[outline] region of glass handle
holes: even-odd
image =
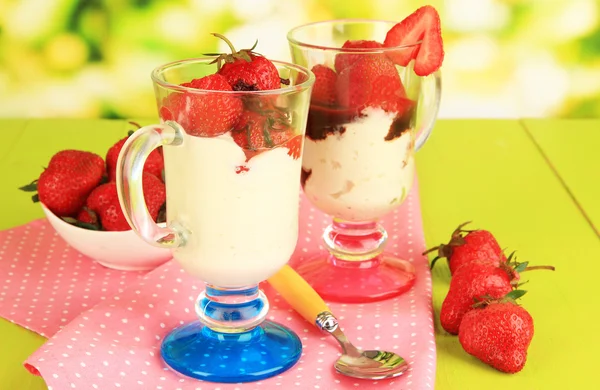
[[[434,73],[424,78],[421,87],[421,95],[424,100],[422,101],[425,110],[423,122],[419,130],[418,136],[415,143],[415,151],[420,150],[429,137],[435,124],[439,109],[441,97],[441,72],[439,70]]]
[[[143,167],[148,156],[154,149],[166,145],[180,145],[183,139],[181,127],[176,122],[168,121],[163,124],[145,126],[134,132],[125,143],[120,153],[117,164],[117,177],[116,182],[119,201],[127,221],[136,233],[147,242],[155,246],[166,248],[175,248],[181,246],[185,243],[185,234],[183,229],[173,224],[167,227],[162,227],[154,222],[146,207],[142,186]]]

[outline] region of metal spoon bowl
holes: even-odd
[[[319,328],[333,336],[338,342],[342,349],[342,356],[338,359],[334,365],[335,369],[340,373],[347,376],[363,379],[368,379],[375,380],[396,377],[402,375],[408,368],[407,362],[401,357],[393,352],[374,350],[363,351],[355,347],[347,338],[340,328],[337,320],[331,312],[326,311],[318,314],[316,320],[316,324]]]

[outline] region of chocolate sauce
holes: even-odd
[[[346,131],[343,125],[350,122],[359,115],[356,110],[342,109],[311,104],[309,111],[307,123],[306,136],[310,139],[314,141],[322,140],[326,139],[329,134],[342,134]]]
[[[365,116],[361,113],[362,109],[344,109],[311,104],[308,116],[306,136],[313,141],[325,140],[330,134],[343,134],[346,129],[344,125],[350,123],[360,117]],[[388,133],[384,139],[386,141],[391,141],[401,136],[405,132],[410,130],[412,121],[416,108],[414,105],[395,118],[391,125]]]
[[[311,175],[312,174],[312,170],[306,170],[303,168],[302,167],[301,176],[301,185],[303,189],[304,187],[306,182]]]
[[[395,118],[391,125],[388,133],[384,139],[386,141],[390,141],[395,139],[401,136],[405,132],[410,130],[412,121],[415,112],[415,108],[414,106]]]

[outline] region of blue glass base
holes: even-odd
[[[288,328],[270,321],[265,321],[259,326],[248,332],[231,334],[216,332],[196,321],[192,323],[176,328],[164,338],[161,348],[161,354],[165,362],[174,370],[186,376],[207,381],[225,383],[235,383],[256,381],[277,375],[292,367],[300,358],[302,350],[302,345],[298,337]]]

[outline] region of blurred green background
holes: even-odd
[[[84,117],[95,118],[156,117],[156,110],[149,73],[156,65],[224,48],[208,33],[223,32],[240,48],[250,45],[259,38],[258,51],[269,57],[287,60],[289,56],[285,35],[292,26],[308,22],[333,18],[354,17],[400,20],[425,2],[408,0],[373,0],[365,1],[331,0],[0,0],[0,117]],[[447,0],[428,2],[439,10],[442,19],[446,56],[443,68],[444,88],[440,117],[600,117],[600,0]]]

